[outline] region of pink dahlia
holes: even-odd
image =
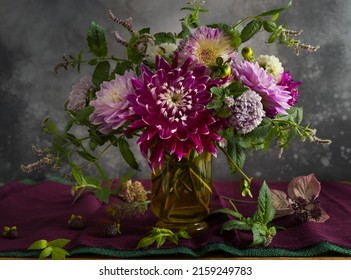
[[[100,90],[96,94],[96,99],[91,101],[89,104],[95,108],[94,112],[91,114],[90,119],[93,124],[99,125],[98,130],[103,133],[106,134],[121,127],[125,122],[127,117],[130,115],[129,104],[127,96],[133,92],[133,87],[131,82],[132,78],[136,77],[133,72],[125,72],[124,76],[116,75],[114,80],[108,81],[104,81],[101,86]]]
[[[289,71],[284,71],[278,85],[287,87],[284,89],[287,90],[290,94],[291,98],[288,102],[288,103],[290,106],[294,106],[296,104],[298,96],[299,96],[298,88],[297,87],[303,83],[300,81],[294,82]]]
[[[213,28],[205,27],[199,27],[190,37],[183,50],[186,57],[190,57],[195,60],[200,64],[207,66],[211,64],[215,65],[217,57],[222,57],[225,62],[230,58],[235,59],[235,54],[231,45],[231,41],[230,37],[225,34],[222,30]]]
[[[165,60],[157,57],[155,73],[145,66],[142,66],[142,79],[133,79],[132,82],[135,89],[135,95],[130,95],[129,99],[133,113],[132,122],[129,126],[132,130],[139,130],[143,131],[138,141],[142,154],[147,158],[150,150],[149,163],[153,171],[156,163],[161,167],[164,153],[174,154],[180,160],[189,153],[191,149],[195,149],[198,153],[202,153],[204,149],[216,155],[216,149],[213,142],[223,140],[216,131],[219,127],[218,123],[206,106],[212,97],[208,87],[215,84],[210,81],[210,77],[205,74],[207,67],[198,65],[188,68],[192,63],[191,58],[186,59],[182,65],[178,68],[178,60],[177,56],[172,66]]]
[[[284,89],[287,87],[283,86],[277,85],[273,75],[266,73],[264,69],[260,67],[258,63],[253,63],[246,61],[244,61],[235,66],[235,78],[241,80],[243,84],[260,95],[262,98],[262,103],[267,117],[273,118],[277,113],[282,114],[287,114],[286,109],[290,109],[289,100],[291,99],[290,92]]]

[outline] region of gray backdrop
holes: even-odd
[[[62,72],[56,76],[53,71],[54,66],[61,61],[61,55],[65,52],[77,54],[81,49],[87,50],[85,38],[87,29],[92,19],[105,26],[111,45],[110,49],[114,55],[124,55],[124,49],[113,41],[111,32],[120,28],[105,16],[104,10],[109,7],[121,18],[133,17],[135,29],[148,26],[155,32],[164,31],[179,31],[179,18],[185,14],[180,11],[185,1],[157,0],[95,0],[83,1],[61,0],[0,0],[0,132],[0,183],[23,178],[42,179],[52,176],[63,176],[68,168],[63,168],[58,173],[47,169],[27,175],[21,172],[19,165],[36,160],[31,151],[32,143],[45,148],[49,143],[48,138],[41,133],[40,122],[48,114],[62,129],[64,116],[63,105],[69,94],[72,84],[79,80],[80,75],[74,71]],[[302,39],[312,44],[318,44],[322,48],[315,54],[302,53],[297,57],[292,50],[275,44],[271,45],[262,44],[266,34],[259,34],[260,43],[248,42],[256,49],[256,53],[275,54],[280,57],[285,67],[292,72],[294,79],[305,82],[300,88],[299,104],[305,108],[305,124],[309,123],[318,130],[320,137],[332,139],[333,143],[326,147],[314,144],[295,142],[283,155],[281,159],[277,158],[278,151],[272,147],[266,155],[259,151],[248,157],[245,170],[249,175],[268,180],[289,180],[293,177],[314,172],[320,180],[350,180],[351,147],[350,142],[351,133],[350,80],[350,27],[351,1],[347,0],[295,0],[293,9],[281,15],[279,22],[285,23],[292,29],[303,29]],[[263,11],[282,6],[289,1],[273,0],[208,0],[205,6],[212,11],[202,16],[202,23],[222,22],[233,23],[244,16],[257,14]],[[117,152],[110,152],[103,163],[109,175],[116,178],[128,170]],[[214,160],[214,178],[232,178],[222,156]],[[143,171],[138,177],[148,177],[149,170],[143,159],[139,157]],[[93,68],[83,67],[82,74],[90,74]]]

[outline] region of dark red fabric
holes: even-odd
[[[41,239],[51,240],[59,238],[64,238],[72,240],[66,248],[69,250],[76,247],[83,246],[105,248],[112,248],[118,250],[135,250],[139,240],[145,236],[157,220],[149,210],[145,216],[123,221],[121,225],[122,235],[114,238],[106,238],[103,233],[104,225],[112,222],[105,212],[105,206],[89,193],[85,194],[73,205],[69,185],[50,181],[33,184],[26,184],[15,182],[10,183],[0,188],[0,230],[5,226],[18,226],[18,239],[10,240],[0,237],[0,252],[9,251],[25,251],[32,242]],[[278,225],[284,227],[273,240],[269,247],[292,250],[296,250],[317,244],[323,240],[346,248],[351,248],[351,208],[350,204],[351,192],[351,185],[347,183],[327,182],[322,182],[322,190],[320,196],[321,206],[329,214],[330,218],[325,224],[319,224],[311,222],[299,225],[292,216],[283,217],[274,221]],[[210,243],[223,243],[235,246],[241,246],[250,241],[250,234],[230,232],[224,232],[220,235],[220,224],[227,220],[227,216],[215,214],[208,217],[207,221],[211,228],[204,233],[189,240],[181,240],[179,245],[188,247],[196,250]],[[222,181],[214,183],[212,210],[230,206],[224,196],[239,199],[247,199],[240,196],[238,182]],[[67,224],[71,214],[82,215],[87,226],[81,230],[71,230]],[[243,214],[250,215],[256,210],[256,204],[235,203],[237,207]],[[286,191],[287,183],[277,182],[272,182],[268,184],[271,189],[278,189]],[[252,188],[255,197],[262,182],[254,182]],[[176,246],[168,242],[163,248],[168,248]],[[148,188],[148,181],[144,182]]]

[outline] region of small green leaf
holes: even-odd
[[[185,230],[179,230],[181,231],[177,232],[177,236],[178,236],[185,239],[190,239],[191,237],[187,231]]]
[[[265,243],[265,237],[261,235],[262,229],[262,225],[258,224],[260,223],[255,223],[252,227],[253,239],[253,241],[250,245],[250,247],[261,245]]]
[[[42,250],[39,256],[39,259],[44,259],[50,256],[53,250],[53,248],[51,247],[46,247],[46,248]]]
[[[107,186],[102,186],[102,187],[96,190],[95,193],[95,197],[99,199],[101,201],[106,204],[108,203],[111,192],[110,188]]]
[[[97,158],[85,151],[81,150],[77,150],[76,152],[83,158],[90,162],[92,162],[96,160],[97,160]]]
[[[71,241],[67,239],[56,239],[54,240],[53,240],[49,242],[48,241],[48,246],[55,247],[61,247],[61,248],[63,247]]]
[[[158,235],[157,237],[156,235],[157,248],[159,248],[164,244],[167,239],[167,236],[162,235]],[[177,245],[178,238],[176,238],[176,242],[175,242]]]
[[[83,177],[81,171],[78,166],[74,164],[71,171],[73,176],[75,180],[78,185],[82,185],[83,183]]]
[[[31,244],[28,248],[28,250],[38,250],[46,248],[48,245],[48,244],[47,240],[39,240]]]
[[[69,256],[70,255],[67,251],[63,249],[58,247],[54,247],[52,251],[52,259],[55,260],[64,260],[65,258],[65,256]]]
[[[254,20],[250,22],[245,26],[241,32],[241,38],[242,42],[245,42],[252,38],[261,28],[262,26],[262,20],[258,19],[254,19]]]
[[[89,123],[89,117],[92,113],[94,111],[94,107],[92,106],[87,106],[78,113],[75,118],[76,122],[78,122],[80,124],[84,124]]]
[[[236,229],[239,230],[251,230],[251,225],[250,225],[243,221],[235,220],[230,220],[222,224],[221,231],[228,231]]]
[[[265,20],[264,22],[263,20],[263,25],[264,29],[268,32],[274,32],[272,31],[276,30],[277,26],[276,25],[273,21],[269,21]]]
[[[143,238],[139,241],[139,242],[137,246],[137,250],[138,249],[149,246],[149,245],[153,244],[156,240],[156,238],[155,237],[147,236]]]
[[[165,43],[169,43],[174,44],[176,43],[176,39],[174,34],[170,32],[164,33],[166,32],[162,32],[154,34],[155,40],[155,44],[158,45]]]
[[[140,169],[139,168],[138,164],[135,159],[135,157],[133,153],[130,149],[129,143],[125,140],[122,138],[121,137],[118,141],[119,148],[122,156],[124,159],[129,165],[131,167],[136,170]]]
[[[137,64],[141,63],[144,57],[144,53],[139,50],[138,46],[141,42],[139,41],[139,37],[134,35],[130,40],[128,44],[127,51],[127,55],[129,60],[134,63]]]
[[[233,210],[226,208],[221,208],[223,209],[218,209],[212,212],[214,214],[218,213],[227,214],[235,217],[239,219],[240,219],[244,216],[242,214]]]
[[[109,79],[110,63],[107,61],[101,61],[103,62],[99,62],[96,66],[92,77],[92,80],[95,86],[99,88],[102,83],[102,82],[106,81]]]
[[[181,25],[182,29],[182,30],[177,36],[178,39],[184,39],[188,37],[191,33],[189,28],[187,24],[184,22],[183,21]]]
[[[103,27],[93,21],[90,26],[88,30],[87,36],[87,40],[90,51],[95,55],[99,57],[105,57],[107,54],[107,43],[104,30]]]
[[[281,12],[290,8],[291,6],[292,8],[292,1],[290,1],[286,6],[278,9],[274,9],[260,14],[259,16],[258,14],[258,17],[271,16],[271,15],[275,16]]]

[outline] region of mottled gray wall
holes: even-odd
[[[61,55],[65,52],[77,53],[82,49],[86,50],[85,37],[87,28],[93,19],[104,26],[109,33],[117,28],[104,14],[105,8],[110,8],[120,17],[133,17],[135,28],[150,26],[155,33],[164,30],[179,31],[179,19],[184,13],[179,12],[185,1],[163,0],[91,0],[87,1],[57,0],[0,0],[0,132],[0,183],[23,178],[43,179],[48,176],[63,175],[66,169],[57,174],[48,169],[29,175],[22,173],[19,167],[21,163],[28,163],[35,159],[31,152],[32,143],[44,147],[49,143],[46,137],[41,134],[40,125],[41,119],[48,115],[62,127],[64,118],[63,103],[67,98],[72,84],[79,80],[79,75],[73,71],[62,72],[56,77],[52,68],[60,61]],[[277,151],[273,148],[266,154],[258,152],[249,157],[245,169],[249,175],[268,180],[289,180],[295,176],[308,174],[314,172],[320,180],[351,180],[351,145],[350,140],[351,106],[350,47],[351,43],[350,26],[351,1],[341,0],[330,1],[324,0],[295,0],[293,9],[281,15],[280,20],[293,29],[305,29],[302,38],[312,44],[320,44],[321,50],[314,54],[303,53],[296,58],[292,50],[281,46],[250,42],[258,54],[263,53],[279,55],[286,68],[290,70],[296,80],[303,80],[299,102],[305,108],[305,122],[318,129],[320,136],[332,139],[334,143],[327,147],[306,143],[294,143],[281,159],[277,158]],[[288,1],[274,0],[207,0],[207,6],[212,12],[203,15],[202,23],[222,22],[233,23],[244,16],[257,14],[262,11],[281,6]],[[108,155],[104,164],[110,176],[119,176],[128,169],[124,164],[118,164],[119,156],[117,152]],[[229,173],[221,155],[214,163],[215,178],[229,178]],[[124,49],[109,37],[114,55],[124,55]],[[142,161],[143,171],[140,177],[147,177],[149,172],[146,163]],[[84,66],[81,73],[89,74],[92,69]],[[263,40],[265,34],[260,35]]]

